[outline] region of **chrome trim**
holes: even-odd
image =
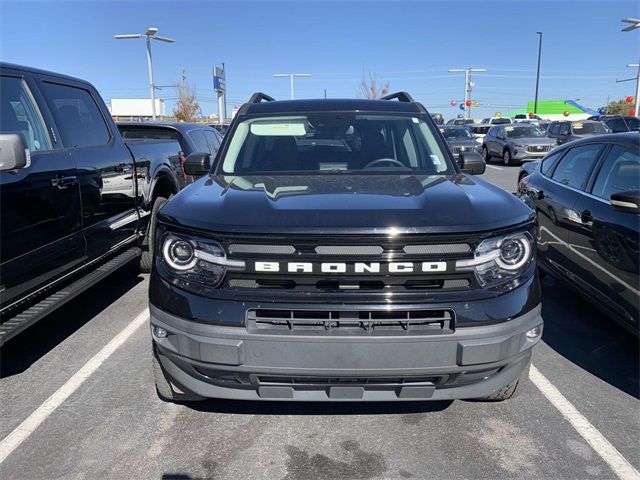
[[[245,262],[241,260],[230,260],[225,257],[216,256],[198,249],[194,249],[194,256],[197,258],[213,264],[219,265],[231,269],[239,269],[244,270],[246,266]]]
[[[315,252],[319,255],[381,255],[385,250],[380,246],[337,246],[319,246],[315,247]]]

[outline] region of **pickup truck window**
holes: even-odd
[[[97,105],[89,92],[83,89],[44,81],[43,87],[50,108],[53,114],[65,147],[82,147],[104,145],[110,141],[110,133]]]
[[[0,81],[0,132],[4,133],[15,132],[22,133],[30,150],[35,151],[51,149],[51,142],[43,118],[26,84],[20,77],[1,76]]]
[[[432,131],[422,118],[405,115],[360,114],[351,112],[311,112],[307,115],[262,117],[248,119],[238,123],[221,165],[223,172],[228,174],[273,173],[308,173],[313,172],[325,174],[356,173],[391,173],[451,174],[455,172],[446,154],[440,147]]]

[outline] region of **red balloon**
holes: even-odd
[[[634,97],[632,96],[627,96],[626,98],[626,102],[629,103],[633,103],[634,101]]]
[[[631,109],[629,109],[628,114],[629,116],[633,116],[635,115],[635,111],[632,107]]]
[[[472,101],[471,100],[467,100],[466,99],[465,104],[467,107],[471,107],[472,103]]]

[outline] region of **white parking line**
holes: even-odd
[[[490,168],[502,171],[503,169],[502,167],[498,167],[493,165],[486,165],[487,168]]]
[[[596,452],[612,469],[617,476],[623,480],[635,480],[640,479],[640,474],[620,452],[585,418],[535,366],[531,365],[529,376],[533,383],[541,392],[560,412],[563,416],[589,444]]]
[[[0,442],[0,464],[34,432],[38,427],[48,417],[73,393],[122,345],[123,345],[132,334],[149,319],[149,314],[146,310],[141,313],[105,346],[87,362],[61,387],[55,392],[25,420]]]

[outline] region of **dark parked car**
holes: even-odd
[[[604,123],[591,120],[584,120],[582,121],[557,121],[549,124],[546,131],[546,136],[555,140],[559,145],[582,138],[589,136],[611,133],[611,130]]]
[[[440,130],[445,138],[450,147],[453,154],[457,155],[462,152],[480,152],[481,146],[468,129],[463,126],[459,126],[448,125],[446,126],[441,126]]]
[[[309,401],[390,401],[477,398],[503,400],[514,395],[520,378],[527,378],[531,353],[542,332],[539,282],[536,275],[532,211],[515,196],[470,174],[482,174],[485,166],[480,154],[464,152],[455,159],[427,110],[403,91],[378,100],[341,99],[277,101],[259,92],[238,110],[215,163],[209,168],[207,155],[196,172],[208,174],[170,200],[155,221],[156,255],[149,287],[155,381],[159,396],[168,401],[215,397],[231,399]]]
[[[603,121],[611,130],[613,133],[636,132],[640,131],[640,121],[637,117],[627,116],[612,116]]]
[[[184,186],[178,159],[181,146],[173,139],[142,142],[124,142],[98,92],[88,82],[67,76],[9,64],[0,64],[0,345],[117,269],[139,258],[141,268],[150,267],[150,258],[146,246],[152,237],[147,235],[148,215]]]
[[[473,119],[455,118],[447,121],[446,125],[450,126],[451,125],[460,125],[473,124],[474,120]]]
[[[628,329],[638,333],[640,284],[639,279],[640,243],[640,135],[628,133],[593,137],[576,141],[558,148],[544,159],[534,171],[520,182],[518,195],[535,210],[537,219],[538,263],[541,268],[568,283],[615,320]]]
[[[555,141],[545,136],[543,132],[537,127],[526,123],[518,123],[507,125],[496,125],[492,126],[483,139],[482,153],[488,163],[493,157],[501,158],[505,165],[511,165],[522,162],[541,159],[556,145]]]

